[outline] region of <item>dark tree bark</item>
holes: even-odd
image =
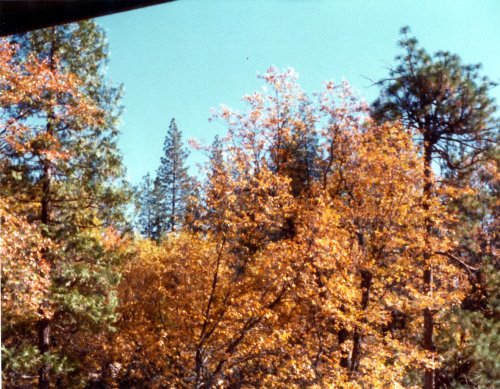
[[[44,160],[42,171],[42,187],[41,210],[40,218],[43,225],[48,226],[50,222],[50,217],[51,199],[50,197],[52,176],[50,161]],[[41,318],[38,323],[38,336],[39,350],[42,356],[50,351],[50,320],[45,317],[44,307],[40,307]],[[39,389],[46,389],[50,387],[50,365],[44,362],[39,369],[39,381],[38,385]],[[55,28],[52,28],[52,35],[51,48],[49,58],[49,63],[51,70],[55,70],[56,31]],[[54,119],[54,113],[51,109],[47,116],[46,132],[51,138],[54,133],[53,123]],[[47,252],[43,252],[43,256],[50,262],[50,258],[47,258]]]
[[[424,177],[425,179],[423,195],[423,207],[427,212],[429,209],[429,204],[432,194],[432,150],[434,146],[432,140],[426,138],[424,145]],[[433,338],[434,322],[433,312],[429,308],[425,308],[423,312],[424,325],[423,326],[423,345],[424,349],[431,352],[435,352],[435,347]],[[431,254],[428,250],[424,254],[424,268],[423,273],[424,291],[428,294],[432,294],[433,271],[429,262]],[[435,383],[435,369],[426,369],[424,375],[424,389],[434,389]],[[428,240],[432,232],[432,220],[426,219],[426,239]],[[430,245],[426,244],[427,248]]]
[[[355,372],[359,367],[361,356],[362,333],[359,328],[356,328],[353,335],[353,345],[350,368],[350,373]],[[363,311],[367,309],[370,296],[370,292],[372,283],[372,274],[366,270],[361,270],[361,286],[363,291],[362,294],[361,308]]]

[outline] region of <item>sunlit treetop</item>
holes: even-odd
[[[396,65],[390,68],[388,77],[377,82],[381,89],[380,97],[373,104],[373,116],[379,121],[400,119],[404,125],[420,132],[421,140],[430,145],[432,152],[446,170],[459,170],[472,165],[478,160],[484,157],[484,152],[498,140],[498,121],[496,102],[488,93],[497,84],[480,74],[481,64],[464,64],[458,55],[445,51],[439,51],[432,55],[418,45],[417,39],[409,36],[409,27],[401,29],[402,38],[399,43],[403,52],[396,57]]]

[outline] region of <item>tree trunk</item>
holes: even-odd
[[[42,183],[41,212],[40,217],[42,225],[48,226],[50,219],[50,196],[52,175],[50,162],[43,159],[42,166]],[[42,356],[50,351],[50,321],[46,316],[42,305],[39,310],[41,317],[38,322],[38,348]],[[39,378],[38,385],[39,389],[46,389],[50,387],[50,365],[44,362],[39,369]],[[55,60],[56,33],[55,26],[52,29],[52,38],[49,62],[51,70],[55,70]],[[48,135],[53,136],[54,130],[53,125],[54,113],[52,108],[47,115],[47,120],[46,131]],[[45,250],[42,254],[49,263],[51,263],[51,259],[46,257],[48,253]],[[44,236],[47,233],[43,232]]]
[[[50,324],[49,319],[43,318],[39,320],[38,325],[39,350],[42,355],[49,351],[50,343]],[[50,383],[50,379],[49,375],[50,371],[48,364],[43,364],[39,370],[39,380],[38,387],[41,389],[45,389],[49,388]]]
[[[429,210],[432,193],[432,183],[431,178],[432,174],[432,154],[433,144],[426,140],[424,146],[424,177],[425,179],[423,197],[424,196],[423,206],[425,211]],[[423,346],[426,351],[434,352],[435,348],[433,338],[434,320],[433,313],[429,308],[425,308],[423,312],[424,325],[423,326]],[[423,274],[424,290],[426,294],[432,294],[433,271],[429,260],[431,255],[428,246],[424,253],[424,269]],[[435,385],[435,370],[429,368],[425,370],[424,379],[424,389],[434,389]],[[426,219],[426,240],[427,243],[432,232],[432,220]]]
[[[50,167],[48,162],[44,162],[43,173],[42,198],[41,203],[41,223],[45,226],[49,225],[50,217],[50,199],[51,177]],[[45,317],[43,306],[41,306],[39,312],[41,316],[38,322],[38,336],[39,350],[42,355],[48,352],[50,347],[50,323],[49,319]],[[39,388],[44,389],[49,388],[50,365],[44,363],[39,370]],[[47,132],[52,133],[50,119],[47,128]],[[48,253],[44,250],[42,254],[46,260],[50,261],[47,257]]]
[[[360,329],[356,328],[353,335],[353,346],[351,359],[350,372],[352,373],[358,369],[361,357],[361,350],[362,334]],[[368,306],[370,296],[370,292],[372,280],[372,274],[366,270],[362,270],[361,273],[362,280],[361,281],[361,286],[363,290],[362,295],[361,308],[364,312]]]
[[[171,227],[170,231],[173,232],[175,231],[176,215],[176,177],[175,172],[173,176],[172,191],[172,195],[171,214]]]
[[[342,328],[338,331],[337,335],[338,345],[340,349],[347,340],[349,335],[349,333],[346,328]],[[347,369],[350,365],[350,360],[347,351],[342,351],[342,356],[340,360],[340,366]]]

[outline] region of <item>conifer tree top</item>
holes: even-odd
[[[377,121],[394,120],[401,120],[405,126],[415,129],[422,135],[422,140],[432,145],[434,155],[440,159],[445,168],[452,170],[460,169],[474,162],[495,141],[494,137],[498,130],[498,120],[495,116],[496,108],[495,100],[487,94],[496,84],[480,74],[481,64],[464,64],[459,56],[446,51],[439,51],[432,55],[418,45],[417,39],[409,36],[409,27],[404,27],[401,31],[402,38],[399,43],[403,53],[395,57],[396,65],[389,69],[389,77],[376,83],[382,89],[379,98],[374,102],[372,112]]]

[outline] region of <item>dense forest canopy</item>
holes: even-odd
[[[345,83],[326,82],[318,93],[308,94],[301,88],[294,70],[270,67],[260,78],[264,88],[243,97],[245,108],[237,111],[223,105],[212,117],[226,128],[210,145],[192,144],[209,155],[203,174],[195,178],[188,175],[188,150],[174,118],[167,125],[162,157],[155,175],[148,174],[136,189],[127,184],[117,144],[121,88],[109,84],[104,71],[108,51],[103,30],[92,20],[13,37],[0,43],[0,249],[2,260],[2,379],[5,387],[111,388],[216,387],[449,388],[453,387],[490,388],[499,386],[500,264],[498,260],[498,120],[495,102],[488,94],[494,84],[480,74],[479,65],[464,65],[458,56],[443,52],[428,54],[404,28],[401,44],[403,54],[397,57],[387,79],[380,80],[380,96],[370,107]]]

